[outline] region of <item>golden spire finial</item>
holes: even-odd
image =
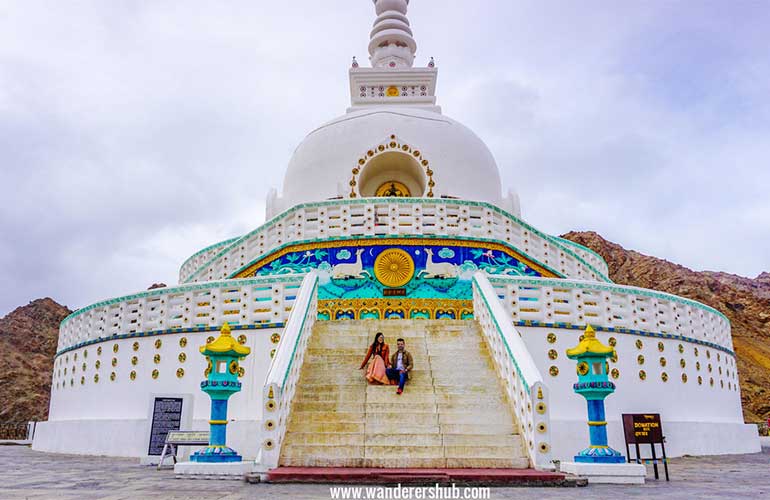
[[[588,338],[595,338],[595,331],[590,324],[587,324],[587,326],[584,332],[585,337]]]
[[[229,322],[224,322],[220,330],[220,333],[223,335],[230,335],[231,329],[228,323]]]

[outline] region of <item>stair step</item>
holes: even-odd
[[[295,423],[299,426],[294,428],[295,422],[293,420],[289,425],[290,432],[294,431],[308,433],[365,433],[365,426],[364,422],[309,422]]]
[[[444,434],[442,439],[445,447],[460,446],[499,446],[522,447],[522,440],[520,435],[516,434],[496,434],[492,435],[486,434]]]
[[[364,442],[365,446],[373,446],[377,445],[384,446],[438,446],[443,446],[443,440],[441,435],[437,433],[429,434],[379,434],[367,435]]]
[[[462,458],[446,457],[446,468],[500,468],[525,469],[529,467],[529,460],[526,458],[509,458],[505,459],[501,458]]]
[[[405,413],[385,412],[383,413],[366,413],[365,418],[366,424],[386,424],[391,423],[395,425],[403,424],[406,425],[435,425],[440,423],[437,413],[417,413],[411,412]]]
[[[367,435],[374,434],[440,434],[440,428],[438,423],[430,424],[424,424],[420,425],[407,422],[375,422],[367,421],[364,428]]]
[[[461,434],[459,435],[471,434],[504,435],[516,433],[516,430],[513,423],[507,424],[486,424],[482,423],[472,424],[459,424],[441,423],[440,425],[441,433],[445,435],[450,434]]]
[[[333,412],[333,413],[317,411],[291,411],[291,423],[296,423],[301,426],[308,422],[319,423],[356,423],[364,421],[364,412]]]
[[[496,459],[525,458],[523,448],[514,446],[445,446],[445,458],[471,458]]]
[[[442,457],[435,458],[367,458],[363,460],[363,467],[378,468],[398,467],[403,468],[445,468],[447,461]]]
[[[390,458],[395,459],[420,458],[444,458],[444,450],[442,445],[432,446],[408,445],[371,445],[367,443],[365,447],[365,458],[376,459]]]
[[[365,446],[364,437],[366,436],[362,433],[345,433],[323,432],[303,432],[291,431],[286,434],[284,445],[306,445],[317,444],[342,445]]]
[[[345,445],[318,445],[312,444],[308,445],[302,444],[293,444],[285,447],[281,450],[284,457],[296,457],[313,456],[321,458],[356,458],[364,456],[365,450],[365,446]]]

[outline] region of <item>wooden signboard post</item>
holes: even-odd
[[[630,445],[635,445],[635,460],[637,464],[646,463],[652,463],[654,469],[655,479],[659,479],[658,466],[659,462],[663,463],[667,482],[669,479],[665,449],[665,438],[662,432],[662,428],[660,414],[624,414],[622,415],[628,462],[632,461],[630,450]],[[651,448],[651,457],[647,458],[641,456],[639,444],[649,444]],[[656,444],[660,444],[662,451],[662,458],[656,458]]]

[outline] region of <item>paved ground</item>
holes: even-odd
[[[171,470],[157,471],[153,468],[138,466],[136,460],[49,454],[33,451],[23,446],[0,446],[0,499],[90,499],[193,499],[197,500],[214,499],[330,499],[330,487],[326,485],[278,485],[260,484],[252,485],[239,481],[176,479]],[[671,482],[651,480],[651,469],[645,486],[590,486],[583,488],[492,488],[491,499],[545,499],[604,498],[705,499],[770,498],[770,448],[764,448],[763,453],[714,457],[691,457],[674,459],[670,465]]]

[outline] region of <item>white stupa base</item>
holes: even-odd
[[[254,472],[256,464],[252,461],[243,461],[241,462],[211,463],[191,462],[178,462],[174,467],[174,473],[179,476],[204,478],[231,479],[241,479],[247,474]]]
[[[600,484],[645,484],[646,470],[645,465],[637,464],[603,464],[568,462],[560,462],[560,471],[571,474],[581,476],[587,478],[589,483]]]

